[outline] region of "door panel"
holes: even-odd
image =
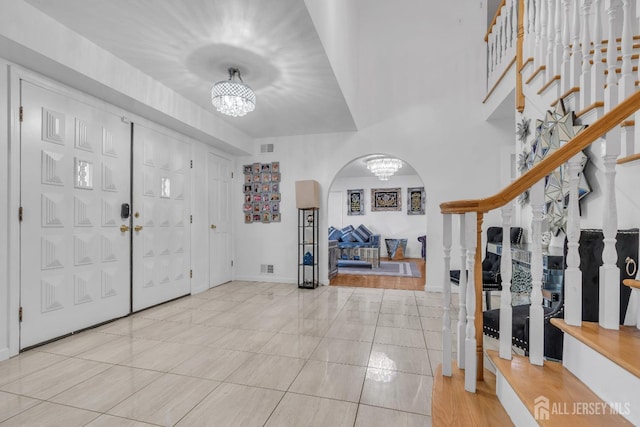
[[[134,128],[134,148],[133,219],[133,310],[136,311],[190,293],[189,260],[189,191],[188,144],[152,129],[136,124]]]
[[[129,286],[130,260],[129,233],[120,231],[120,225],[128,225],[129,221],[120,218],[120,204],[130,202],[130,126],[122,122],[119,117],[70,97],[22,80],[21,85],[21,103],[25,114],[21,127],[21,205],[24,211],[21,226],[20,267],[21,273],[20,294],[23,317],[20,332],[20,348],[25,348],[98,323],[125,315],[129,312],[130,290]]]
[[[230,161],[209,152],[208,171],[209,205],[210,234],[209,241],[210,288],[231,280],[231,253],[230,230],[230,188],[231,166]]]

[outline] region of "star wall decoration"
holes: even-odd
[[[536,120],[536,134],[532,146],[533,164],[537,164],[574,137],[587,126],[574,124],[575,118],[573,112],[566,112],[563,104],[560,100],[556,105],[554,111],[546,111],[545,120]],[[545,215],[551,231],[556,234],[561,230],[565,230],[569,192],[569,181],[568,164],[565,163],[545,178]],[[588,161],[587,155],[581,152],[581,157],[579,177],[578,201],[591,192],[591,188],[584,175],[584,169]]]
[[[530,119],[527,119],[523,117],[520,123],[517,124],[517,130],[516,134],[518,138],[520,142],[525,143],[527,139],[530,134]]]

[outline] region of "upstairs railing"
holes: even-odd
[[[457,330],[457,363],[465,372],[465,389],[475,392],[476,379],[482,378],[482,259],[481,236],[484,213],[497,209],[502,209],[503,242],[501,271],[502,281],[500,327],[500,357],[511,359],[511,269],[510,232],[513,200],[529,189],[532,211],[531,234],[532,253],[531,268],[532,283],[529,340],[529,356],[532,364],[542,365],[544,332],[542,300],[542,224],[545,211],[544,178],[565,163],[569,179],[569,199],[567,225],[567,252],[564,288],[565,321],[572,325],[581,325],[582,283],[578,252],[580,229],[578,198],[580,152],[596,141],[601,142],[601,152],[603,182],[601,186],[605,212],[602,227],[604,236],[603,263],[600,272],[600,326],[616,330],[619,326],[619,274],[616,250],[617,214],[615,189],[616,161],[624,144],[627,153],[634,150],[634,127],[629,119],[640,113],[640,94],[636,89],[639,76],[633,69],[634,34],[638,34],[637,1],[625,0],[505,0],[501,6],[486,36],[487,46],[488,89],[510,66],[511,38],[515,33],[523,48],[515,53],[532,63],[534,72],[544,76],[542,86],[556,85],[560,99],[572,93],[576,105],[584,111],[598,109],[595,122],[497,194],[484,199],[455,201],[442,203],[444,260],[443,375],[451,375],[453,332],[451,321],[450,257],[453,231],[453,215],[460,216],[461,271],[468,270],[474,274],[460,274],[460,303]]]

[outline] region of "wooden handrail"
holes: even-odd
[[[484,41],[487,42],[490,34],[491,34],[493,26],[497,23],[497,18],[501,15],[501,11],[502,7],[506,5],[506,0],[502,0],[489,26],[484,38]]]
[[[599,119],[557,150],[514,181],[500,192],[487,198],[481,199],[444,202],[440,204],[442,214],[459,214],[469,212],[485,213],[501,207],[508,203],[584,149],[593,143],[597,139],[625,120],[640,108],[640,91],[637,91]]]

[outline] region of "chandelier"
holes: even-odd
[[[211,89],[211,100],[214,107],[221,113],[235,117],[242,116],[254,110],[256,101],[255,95],[252,89],[243,82],[240,72],[237,68],[231,67],[228,69],[229,75],[229,80],[217,82]],[[240,81],[235,81],[236,74]]]
[[[383,181],[387,181],[393,175],[403,166],[403,162],[399,159],[391,158],[375,158],[367,161],[367,169],[373,173],[379,180]]]

